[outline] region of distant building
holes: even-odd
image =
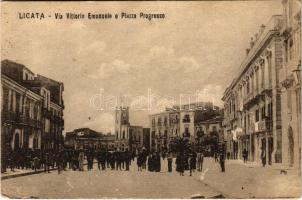
[[[150,128],[143,128],[143,145],[149,152],[150,150]]]
[[[216,116],[216,117],[206,120],[198,122],[195,125],[195,132],[197,136],[198,140],[197,143],[199,144],[199,148],[206,150],[212,154],[224,145],[224,139],[222,123],[223,119],[221,116]]]
[[[91,148],[98,149],[115,150],[116,146],[116,139],[114,135],[109,134],[105,135],[100,132],[95,131],[88,128],[81,128],[77,129],[73,130],[75,131],[67,132],[66,134],[64,143],[66,148],[79,149],[84,149]]]
[[[143,136],[143,127],[141,126],[130,126],[129,139],[129,143],[130,151],[134,151],[142,149],[144,145],[143,144],[144,137]]]
[[[215,106],[211,103],[198,102],[200,103],[194,103],[178,106],[174,106],[171,108],[167,108],[165,112],[158,113],[150,115],[150,149],[157,150],[157,151],[168,150],[172,140],[178,137],[183,138],[191,143],[196,143],[198,138],[195,131],[195,124],[202,120],[204,113],[212,113],[208,116],[214,117],[219,109],[219,107]]]
[[[63,137],[62,132],[64,129],[64,121],[63,116],[64,104],[62,95],[64,88],[63,83],[55,81],[43,76],[39,75],[36,76],[32,71],[25,66],[21,64],[7,60],[3,60],[1,63],[2,102],[1,113],[1,162],[4,170],[7,160],[7,156],[10,151],[18,151],[18,149],[31,149],[35,150],[48,149],[58,150],[59,146],[63,143]]]

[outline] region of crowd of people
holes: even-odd
[[[188,170],[191,177],[194,170],[202,171],[203,161],[205,156],[202,151],[197,152],[192,150],[188,151],[174,152],[161,152],[161,155],[158,151],[149,152],[144,148],[136,152],[130,152],[127,148],[124,152],[117,149],[110,151],[103,149],[86,148],[88,149],[62,149],[57,151],[51,150],[39,151],[41,150],[27,150],[21,149],[10,153],[8,165],[13,172],[15,168],[22,169],[30,169],[35,170],[40,169],[44,169],[44,171],[49,173],[51,169],[57,168],[59,174],[66,169],[73,170],[84,171],[84,164],[87,165],[87,170],[89,171],[93,169],[95,161],[97,162],[97,170],[104,170],[108,169],[113,170],[122,170],[129,171],[131,163],[136,159],[137,169],[139,171],[147,170],[151,172],[161,172],[161,164],[166,158],[168,171],[172,173],[174,157],[175,159],[175,169],[182,176],[184,175],[184,171]],[[224,161],[225,159],[224,152],[217,152],[217,159],[220,163],[222,173],[225,171]]]

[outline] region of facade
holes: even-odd
[[[142,149],[144,145],[143,142],[144,137],[143,136],[143,127],[141,126],[130,126],[129,137],[129,145],[130,151],[134,151]]]
[[[243,150],[246,149],[248,152],[248,160],[254,162],[261,164],[261,154],[265,155],[266,164],[277,164],[282,163],[282,153],[281,106],[281,92],[279,76],[282,65],[282,38],[280,34],[282,23],[282,16],[276,15],[272,17],[267,25],[262,25],[260,30],[250,42],[250,47],[247,51],[247,55],[241,64],[239,73],[235,78],[231,84],[225,91],[222,99],[224,102],[224,120],[223,124],[226,137],[226,150],[231,159],[241,159]]]
[[[117,108],[115,114],[115,130],[116,140],[118,144],[117,147],[118,148],[122,151],[126,150],[128,148],[129,150],[129,136],[130,130],[129,113],[129,109],[128,107],[124,108],[125,107],[119,107],[121,108]]]
[[[210,103],[198,102],[200,103],[195,103],[167,108],[165,112],[158,113],[150,115],[150,144],[151,144],[150,148],[157,151],[168,150],[170,147],[171,141],[179,137],[187,140],[191,143],[197,142],[197,135],[195,129],[195,124],[201,120],[200,115],[207,111],[214,113],[213,110],[219,110],[219,108]]]
[[[224,145],[224,137],[223,133],[222,120],[223,120],[221,116],[217,116],[217,117],[203,121],[202,121],[195,123],[195,132],[197,136],[198,142],[197,140],[198,146],[198,147],[205,151],[206,154],[210,155],[214,155],[214,152],[217,152],[218,149]]]
[[[8,60],[2,60],[1,65],[2,101],[1,118],[1,151],[3,167],[5,167],[5,163],[9,152],[18,151],[21,149],[27,149],[38,150],[51,148],[55,150],[58,149],[63,140],[62,132],[64,128],[63,112],[64,106],[62,97],[63,89],[63,84],[52,80],[53,84],[51,87],[44,82],[40,75],[37,76],[25,66]],[[43,77],[46,81],[51,79]],[[51,125],[56,128],[52,129],[51,130]],[[52,112],[51,113],[52,109],[56,111]]]
[[[301,24],[301,2],[293,0],[283,0],[283,8],[284,24],[281,33],[283,37],[283,65],[280,71],[282,112],[281,116],[282,120],[282,161],[284,165],[289,167],[300,168],[301,156],[301,140],[300,136],[301,132],[301,77],[300,75],[301,71]]]
[[[98,149],[115,150],[117,143],[116,145],[116,140],[115,136],[110,134],[104,135],[102,133],[92,130],[88,128],[79,128],[71,132],[67,132],[66,134],[64,143],[67,148],[78,149],[86,149],[90,147],[91,148]]]
[[[143,145],[149,152],[150,150],[150,128],[143,128]]]
[[[198,135],[210,135],[211,133],[215,133],[219,134],[219,140],[222,142],[224,142],[224,137],[222,133],[223,131],[222,123],[223,119],[221,117],[217,117],[215,118],[204,121],[199,122],[195,124],[195,132],[200,134],[196,134]]]

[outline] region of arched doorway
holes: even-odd
[[[14,150],[15,150],[19,149],[19,145],[20,139],[19,133],[16,133],[14,139]]]
[[[291,126],[289,126],[288,131],[288,155],[289,166],[293,166],[294,162],[294,140],[293,131]]]

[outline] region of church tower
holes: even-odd
[[[121,108],[117,108],[115,112],[115,132],[118,143],[118,148],[123,151],[124,150],[128,147],[129,141],[129,131],[130,127],[129,118],[129,107],[119,107]]]

